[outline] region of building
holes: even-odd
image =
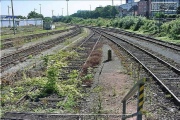
[[[165,14],[176,14],[177,8],[179,5],[180,7],[180,0],[141,0],[138,2],[134,2],[134,0],[126,0],[126,4],[123,4],[118,7],[119,12],[119,16],[133,15],[144,16],[149,17],[149,16],[153,17],[156,13],[163,12]]]
[[[36,18],[32,19],[14,19],[15,25],[16,27],[21,26],[31,26],[42,25],[43,24],[43,20],[40,18]],[[13,25],[13,19],[0,19],[1,23],[1,26],[0,27],[12,27]]]
[[[138,3],[136,2],[132,2],[134,3],[129,3],[120,5],[118,8],[119,12],[119,16],[127,16],[130,15],[128,16],[133,15],[137,15],[138,7]]]
[[[13,17],[12,15],[0,15],[0,19],[10,19],[8,18],[12,19]],[[16,18],[21,15],[14,15],[14,19],[15,18]]]
[[[177,8],[179,5],[180,7],[180,0],[151,0],[150,3],[150,12],[151,16],[154,16],[156,13],[161,12],[165,13],[166,14],[176,14]]]
[[[137,14],[140,16],[147,16],[148,9],[147,5],[147,1],[143,0],[142,0],[138,2],[138,7]]]
[[[129,3],[133,3],[135,1],[133,0],[126,0],[126,4]]]

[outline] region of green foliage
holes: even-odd
[[[19,16],[16,17],[19,19],[26,19],[26,17],[24,16],[19,15]]]
[[[177,19],[166,23],[164,23],[161,27],[162,33],[163,33],[169,36],[170,38],[175,39],[179,39],[180,38],[179,34],[180,36],[180,18]]]
[[[36,13],[35,11],[31,11],[28,15],[27,17],[28,19],[33,18],[42,18],[43,19],[44,18],[42,14]]]
[[[52,18],[50,17],[45,17],[43,20],[43,22],[52,22]]]
[[[148,32],[152,34],[158,33],[157,32],[158,30],[158,26],[157,26],[155,21],[151,20],[145,20],[145,23],[144,24],[141,28],[141,30],[145,31],[143,32]]]
[[[89,10],[85,11],[78,11],[78,12],[71,15],[71,17],[77,17],[86,19],[91,18],[96,18],[100,17],[105,18],[115,18],[116,14],[118,14],[118,11],[115,6],[113,6],[107,5],[109,6],[102,7],[98,7],[93,11],[87,11]]]
[[[133,31],[136,31],[140,29],[140,27],[144,25],[144,21],[142,19],[138,19],[136,23],[135,23],[133,27]]]
[[[51,93],[55,93],[56,92],[57,94],[58,90],[57,85],[58,73],[58,69],[56,67],[52,66],[53,67],[49,67],[47,71],[47,78],[48,80],[44,88],[44,92],[50,94]]]
[[[165,16],[166,15],[162,12],[158,12],[156,13],[155,14],[155,18],[164,18]]]

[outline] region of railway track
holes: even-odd
[[[130,37],[137,38],[139,39],[137,40],[141,40],[152,43],[162,46],[163,46],[170,49],[180,52],[180,45],[168,42],[167,42],[160,40],[147,36],[146,36],[139,34],[134,33],[123,30],[113,28],[110,28],[106,29],[99,29],[102,30],[106,30],[107,31],[116,33],[126,35]]]
[[[5,56],[1,57],[1,64],[0,69],[1,67],[1,73],[15,65],[18,64],[19,61],[23,61],[29,57],[27,56],[31,56],[39,54],[42,51],[48,49],[66,40],[64,39],[68,37],[69,37],[69,38],[74,36],[80,33],[81,31],[81,30],[78,26],[75,30],[69,33],[59,37],[55,39],[49,40],[45,42],[40,43],[33,46],[31,46],[27,48],[23,49],[19,51],[17,51],[14,53],[9,54]]]
[[[41,38],[42,37],[56,34],[64,32],[70,30],[75,30],[76,28],[77,27],[72,27],[72,28],[65,30],[60,30],[49,32],[36,34],[30,35],[19,37],[11,38],[3,39],[2,42],[2,49],[1,47],[2,50],[5,49],[12,47],[14,47],[14,44],[15,42],[20,40],[21,42],[25,41],[29,41],[33,39]]]
[[[118,38],[128,41],[129,43],[133,43],[133,45],[136,45],[142,48],[155,55],[156,56],[157,56],[163,60],[164,61],[168,62],[168,64],[176,69],[180,69],[180,61],[179,63],[180,55],[180,51],[178,49],[179,47],[178,46],[176,47],[177,49],[173,49],[166,47],[167,46],[157,44],[153,42],[149,43],[148,41],[144,40],[138,39],[138,41],[133,39],[124,38],[115,34],[107,32],[106,33],[106,34],[113,35],[114,35]]]
[[[167,92],[170,94],[171,94],[172,98],[174,98],[174,102],[179,105],[180,105],[180,70],[166,62],[157,56],[138,46],[133,43],[110,34],[101,30],[101,34],[105,37],[109,39],[120,47],[122,48],[129,54],[139,63],[143,66],[143,67],[154,79],[158,81],[158,82],[163,88]],[[97,31],[99,30],[98,28]]]
[[[59,81],[66,80],[69,78],[68,75],[70,73],[75,70],[76,70],[80,73],[82,70],[83,63],[84,65],[97,44],[101,37],[99,34],[93,33],[88,37],[75,45],[76,46],[70,47],[68,47],[64,50],[70,51],[74,51],[78,52],[79,56],[77,58],[69,59],[68,62],[68,66],[62,68],[62,73],[59,74]],[[36,118],[36,119],[40,119],[41,116],[41,119],[50,119],[46,117],[49,116],[51,116],[51,114],[32,113],[27,112],[7,112],[2,119],[5,120],[18,119],[22,119],[31,118],[32,116]],[[55,104],[61,100],[62,101],[66,101],[66,98],[69,99],[66,97],[62,98],[56,98],[56,95],[54,99],[52,94],[50,97],[46,98],[40,98],[38,102],[37,100],[35,105],[35,102],[29,102],[31,108],[32,107],[39,107],[39,105],[42,105],[42,100],[44,100],[48,103],[47,106],[49,108],[54,108],[55,106],[58,107]],[[24,101],[29,100],[26,98],[28,98],[26,94],[19,102],[18,100],[18,105],[21,104],[23,104]],[[67,119],[71,119],[73,118],[69,116],[69,117],[65,115],[64,117],[60,114],[58,115],[53,116],[56,117],[59,119],[63,119],[65,117],[67,117]],[[81,50],[83,49],[78,49],[80,47],[85,49]],[[75,118],[79,118],[78,116]],[[57,109],[61,109],[61,106],[60,108]],[[34,90],[36,90],[35,88]],[[52,118],[54,119],[56,118]]]

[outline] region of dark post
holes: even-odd
[[[123,101],[123,111],[122,120],[125,120],[126,108],[126,101]]]
[[[10,20],[9,8],[12,8],[8,6],[8,11],[9,23],[9,27],[11,27]]]
[[[112,54],[111,50],[108,50],[108,61],[111,61],[112,59]]]
[[[69,16],[68,9],[68,1],[70,0],[66,0],[67,2],[67,16]]]
[[[14,15],[13,4],[12,0],[11,1],[12,12],[13,22],[13,26],[14,36],[15,34],[15,26],[14,19]]]

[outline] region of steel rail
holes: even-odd
[[[157,59],[161,62],[168,65],[170,67],[176,72],[179,74],[180,74],[180,69],[179,69],[174,66],[163,60],[157,56],[156,56],[144,49],[126,40],[122,38],[112,35],[113,37],[120,39],[126,42],[131,45],[136,47],[141,50],[144,51],[153,57]],[[106,34],[110,35],[112,34],[107,33]]]
[[[118,43],[114,40],[106,35],[102,34],[103,36],[110,40],[114,43],[118,45],[118,46],[122,48],[129,54],[139,63],[143,66],[145,70],[153,76],[153,78],[155,78],[167,91],[171,94],[178,104],[179,106],[180,102],[180,101],[178,97],[164,84],[151,70],[143,63],[134,55],[128,50],[123,46]],[[145,50],[141,49],[143,51],[149,55],[153,55],[151,56],[156,58],[160,61],[162,60],[158,59],[158,57],[155,56]],[[117,39],[120,39],[125,42],[131,45],[132,45],[137,48],[140,49],[140,48],[135,45],[134,46],[131,42],[131,44],[124,40],[120,38]],[[108,35],[116,38],[118,37],[111,35],[110,35]],[[178,75],[180,74],[179,70],[177,71]],[[164,61],[161,61],[165,64],[167,65],[166,62],[164,63]],[[101,32],[103,32],[102,30]],[[169,64],[168,65],[169,67]],[[173,68],[174,70],[174,67]],[[176,72],[176,69],[175,70]]]
[[[32,54],[35,55],[42,51],[51,47],[63,41],[66,36],[71,37],[79,33],[81,31],[77,30],[81,28],[79,28],[74,31],[70,33],[64,35],[58,38],[44,42],[37,44],[33,46],[31,46],[22,50],[18,51],[14,53],[12,53],[2,57],[1,60],[1,64],[0,69],[1,67],[1,72],[4,71],[4,70],[8,65],[13,63],[26,57]],[[18,56],[20,56],[19,53],[20,55],[21,53],[21,57],[15,58]],[[32,50],[33,50],[32,52],[28,52]],[[8,60],[11,59],[11,61]],[[4,61],[5,63],[2,62]]]
[[[111,28],[110,30],[114,30],[113,31],[113,32],[126,35],[129,35],[129,37],[133,37],[143,40],[156,44],[169,48],[176,51],[180,52],[180,45],[175,44],[163,41],[153,38],[137,34],[136,33],[132,33],[127,31],[115,29]],[[105,29],[100,29],[103,30]],[[109,33],[110,32],[112,31],[109,31]],[[107,31],[109,30],[107,30],[105,30]]]

